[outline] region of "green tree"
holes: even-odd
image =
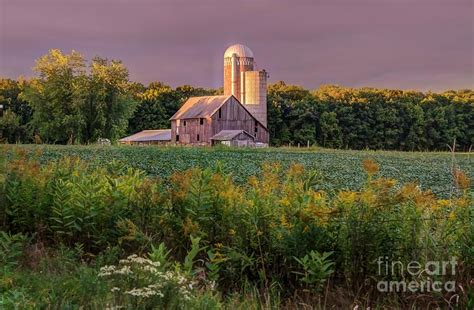
[[[22,128],[20,124],[20,117],[15,114],[12,110],[6,110],[0,118],[0,141],[11,143],[15,143],[19,141],[21,137],[22,133]]]
[[[56,143],[74,143],[80,139],[81,130],[84,124],[81,108],[81,102],[77,100],[80,87],[85,75],[85,61],[82,55],[74,51],[69,54],[64,54],[59,50],[50,50],[48,54],[41,57],[36,61],[36,65],[33,70],[38,73],[39,77],[31,81],[22,94],[22,98],[28,101],[33,109],[33,116],[32,123],[35,129],[44,141]]]
[[[37,60],[34,70],[38,73],[39,77],[31,81],[22,93],[22,98],[28,101],[33,109],[33,117],[31,123],[35,131],[39,133],[43,141],[55,143],[87,143],[95,141],[98,137],[116,139],[126,131],[128,119],[132,114],[134,107],[133,92],[129,89],[128,72],[121,62],[98,57],[94,58],[90,64],[89,73],[86,72],[86,62],[83,56],[73,50],[70,54],[64,54],[59,50],[50,50],[48,54],[41,57]]]
[[[110,61],[104,58],[96,57],[91,62],[89,76],[83,78],[81,82],[81,90],[78,94],[84,122],[82,133],[82,140],[85,142],[93,142],[100,138],[108,138],[114,140],[118,139],[125,133],[128,126],[128,120],[131,116],[135,107],[135,102],[133,98],[133,94],[128,79],[128,71],[122,63],[122,62],[114,60]]]
[[[25,86],[28,82],[25,80],[21,79],[17,81],[10,79],[0,79],[0,105],[3,105],[3,110],[14,112],[15,118],[18,117],[18,127],[16,131],[18,135],[15,139],[15,141],[27,142],[31,141],[31,135],[29,134],[28,125],[31,119],[32,114],[32,110],[28,103],[20,98],[20,94]],[[3,132],[3,136],[10,135]],[[1,131],[0,135],[2,135]]]
[[[341,147],[342,143],[341,131],[338,123],[337,116],[335,112],[322,112],[320,119],[320,128],[321,142],[322,146],[327,147],[337,148]]]

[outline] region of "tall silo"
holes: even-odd
[[[243,78],[243,90],[242,102],[249,111],[266,127],[267,125],[267,80],[268,74],[264,69],[260,71],[247,71],[242,74]]]
[[[231,46],[225,51],[224,56],[224,95],[234,95],[241,103],[241,88],[242,84],[241,76],[242,72],[254,70],[254,59],[253,53],[248,47],[241,44],[236,44]]]
[[[254,71],[254,54],[247,46],[240,44],[236,44],[227,48],[224,54],[224,95],[234,95],[249,111],[256,118],[265,126],[267,126],[267,105],[266,101],[267,91],[267,81],[268,75],[265,70],[258,71]]]

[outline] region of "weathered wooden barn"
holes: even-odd
[[[267,127],[267,83],[268,73],[264,70],[255,70],[254,54],[248,47],[241,44],[234,44],[227,48],[224,54],[224,79],[223,96],[206,96],[189,98],[179,110],[170,118],[171,124],[171,130],[165,139],[160,138],[164,135],[156,135],[151,131],[144,131],[120,140],[121,143],[130,144],[159,144],[168,143],[188,145],[211,145],[222,144],[234,146],[253,146],[257,147],[268,146],[269,140],[269,133]]]
[[[185,103],[171,118],[171,142],[178,144],[207,145],[212,145],[214,141],[225,141],[221,139],[227,131],[239,132],[240,138],[232,137],[229,141],[246,140],[247,142],[241,142],[240,145],[268,145],[269,137],[268,129],[242,104],[232,95],[225,96],[215,96],[193,97],[188,99]],[[238,145],[240,143],[236,142],[231,145]]]

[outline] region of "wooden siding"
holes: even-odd
[[[171,123],[172,135],[171,140],[173,143],[186,144],[210,144],[211,130],[210,118],[203,118],[203,125],[200,124],[200,118],[195,119],[188,119],[172,120]],[[179,133],[179,142],[176,141],[176,137]],[[199,136],[199,142],[198,139],[198,134]]]
[[[261,124],[240,104],[237,101],[233,96],[221,107],[221,118],[219,118],[219,110],[212,117],[212,134],[211,136],[216,134],[222,130],[244,130],[255,137],[255,142],[268,143],[269,138],[267,129]],[[255,132],[255,127],[257,128],[257,132]]]
[[[207,145],[211,145],[211,137],[223,130],[245,130],[251,135],[255,137],[255,142],[268,143],[269,139],[268,130],[253,117],[234,97],[230,97],[221,107],[221,116],[219,119],[219,110],[209,118],[203,118],[203,123],[201,126],[199,118],[189,119],[183,119],[171,120],[171,139],[172,143],[184,144]],[[179,135],[179,141],[176,141],[176,135]],[[199,141],[196,139],[199,134]],[[254,131],[257,127],[257,132]]]

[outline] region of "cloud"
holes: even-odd
[[[238,42],[248,45],[254,52],[258,66],[269,70],[272,81],[281,80],[313,88],[323,83],[335,83],[350,86],[379,86],[395,88],[445,89],[444,85],[455,88],[474,85],[474,63],[472,2],[463,0],[427,0],[301,1],[260,0],[248,1],[209,0],[199,1],[160,1],[140,0],[130,1],[0,0],[1,19],[0,30],[0,74],[9,76],[30,75],[34,60],[52,48],[59,48],[68,51],[75,49],[90,58],[97,55],[123,60],[130,70],[131,78],[145,83],[157,80],[173,85],[188,84],[218,88],[222,82],[222,55],[227,45]]]

